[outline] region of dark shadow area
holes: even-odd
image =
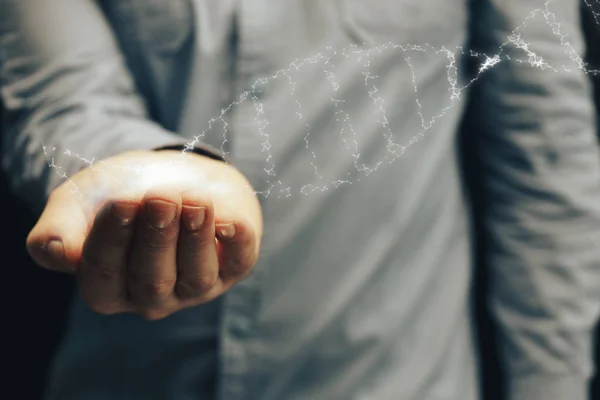
[[[63,331],[68,304],[73,285],[69,277],[38,268],[31,260],[25,248],[25,241],[29,230],[35,222],[35,218],[24,203],[10,194],[5,174],[0,174],[0,208],[2,212],[2,222],[0,226],[0,238],[2,238],[2,257],[0,264],[4,272],[3,278],[7,304],[2,322],[3,334],[7,334],[8,338],[4,339],[3,362],[9,372],[7,379],[3,379],[3,392],[14,398],[33,400],[41,398],[46,374],[51,357]]]
[[[461,138],[461,151],[465,182],[471,198],[471,208],[475,216],[474,221],[474,226],[476,249],[473,280],[474,284],[474,310],[477,323],[477,332],[479,352],[482,368],[481,373],[483,400],[499,400],[504,399],[505,393],[504,389],[505,381],[500,365],[498,352],[496,348],[497,336],[495,326],[488,309],[489,274],[484,261],[484,247],[483,234],[484,230],[481,221],[482,210],[481,206],[484,196],[481,186],[481,178],[478,174],[478,163],[476,155],[477,138],[478,132],[477,128],[467,117],[477,111],[476,107],[471,104],[463,122],[463,134]]]
[[[586,57],[586,61],[589,63],[588,70],[593,70],[600,71],[600,3],[595,3],[592,5],[582,7],[582,14],[583,28],[586,39],[587,48]],[[589,74],[594,86],[594,96],[598,116],[600,116],[600,74]],[[591,399],[600,399],[600,373],[596,372],[596,378],[592,385],[592,390]],[[596,332],[596,338],[595,357],[597,369],[600,369],[600,325],[598,325]],[[598,131],[600,136],[600,117]]]
[[[474,116],[478,115],[477,102],[472,100],[478,97],[478,86],[476,83],[470,95],[470,99],[461,124],[461,134],[459,143],[463,173],[463,177],[470,200],[471,209],[474,216],[473,221],[474,242],[476,251],[473,275],[474,289],[474,304],[473,308],[477,324],[477,331],[479,354],[482,368],[480,372],[482,400],[500,400],[505,398],[505,380],[500,367],[499,355],[496,346],[497,336],[495,326],[488,310],[489,274],[485,264],[484,256],[485,252],[484,229],[482,222],[483,206],[485,201],[480,164],[477,150],[480,145],[483,134]],[[466,58],[467,76],[473,76],[473,70],[475,66],[474,59]]]

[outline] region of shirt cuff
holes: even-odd
[[[200,143],[191,144],[183,140],[172,143],[152,149],[156,151],[169,150],[190,151],[196,154],[208,157],[212,159],[229,163],[229,161],[223,152],[207,144]]]
[[[508,400],[588,400],[588,379],[582,376],[569,375],[565,376],[545,375],[533,375],[525,377],[518,377],[509,378],[508,382],[509,386]]]

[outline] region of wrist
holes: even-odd
[[[186,151],[186,153],[199,155],[205,157],[215,160],[227,162],[227,158],[225,156],[222,151],[220,151],[213,147],[205,144],[197,144],[193,146],[186,144],[177,144],[175,145],[171,145],[159,147],[154,149],[156,151],[173,151],[181,153],[181,152]]]

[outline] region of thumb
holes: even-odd
[[[68,191],[55,191],[50,195],[43,212],[38,221],[29,234],[26,243],[28,252],[35,262],[42,267],[53,270],[64,272],[75,272],[80,261],[84,242],[89,230],[89,219],[79,197]]]

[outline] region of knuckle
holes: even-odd
[[[156,300],[160,300],[168,298],[172,294],[175,283],[175,280],[168,279],[147,281],[145,280],[135,279],[134,290],[138,297],[149,298]]]
[[[117,248],[124,247],[128,246],[130,241],[130,237],[129,233],[131,228],[127,227],[120,226],[111,230],[110,234],[106,235],[105,242],[109,246]]]
[[[172,243],[166,241],[158,240],[149,240],[144,243],[146,250],[153,252],[162,252],[168,250],[172,247]]]
[[[207,248],[214,247],[216,246],[214,236],[210,237],[212,236],[208,233],[204,232],[195,232],[182,235],[180,245],[185,246],[185,251],[192,257],[199,257],[205,252]]]
[[[207,292],[215,286],[217,279],[217,277],[208,276],[202,275],[203,276],[187,277],[177,281],[177,293],[185,297],[196,296]]]
[[[154,231],[147,230],[143,238],[143,243],[144,247],[148,250],[157,252],[164,251],[171,248],[174,244],[177,238],[178,233],[177,230],[158,231]]]
[[[106,264],[100,265],[96,267],[97,274],[101,277],[106,280],[116,280],[122,277],[124,273],[125,268],[123,267],[110,265]]]
[[[85,267],[91,269],[103,278],[107,280],[111,280],[120,278],[123,274],[125,270],[125,266],[114,264],[103,258],[87,254],[83,256],[82,263]]]

